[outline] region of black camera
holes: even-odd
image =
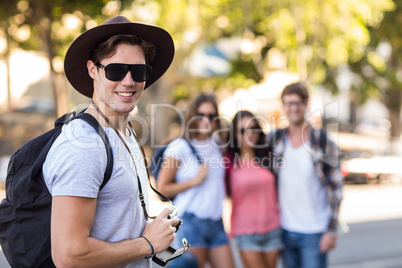
[[[177,250],[170,246],[165,250],[153,256],[152,259],[155,263],[163,267],[166,266],[166,265],[169,261],[179,257],[186,251],[187,251],[190,246],[185,238],[182,239],[182,244],[183,246]],[[172,205],[173,211],[168,215],[168,219],[170,219],[174,217],[178,214],[179,209]],[[177,232],[181,226],[183,222],[180,218],[178,223],[175,227]]]
[[[172,204],[171,208],[173,208],[173,211],[168,215],[168,219],[170,219],[176,216],[177,215],[179,210],[174,206]],[[177,225],[174,227],[176,228],[176,232],[178,231],[181,226],[183,222],[182,218],[181,220],[180,218],[179,221]]]

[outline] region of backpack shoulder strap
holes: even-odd
[[[272,148],[275,147],[277,140],[280,140],[282,138],[284,131],[284,129],[276,129],[268,134],[268,142],[269,140],[268,146]]]
[[[62,125],[66,124],[72,120],[75,115],[76,117],[76,113],[74,110],[73,112],[67,113],[63,115],[62,116],[55,120],[54,125],[55,128]],[[84,113],[82,112],[86,110],[86,109],[82,111],[79,113]]]
[[[326,150],[327,140],[327,131],[322,128],[320,130],[320,134],[319,145],[325,155]]]
[[[311,142],[315,144],[316,145],[318,145],[324,155],[326,154],[326,150],[328,135],[326,130],[322,128],[318,129],[316,129],[312,132],[311,137]],[[330,168],[329,164],[324,161],[322,161],[322,170],[326,178],[328,184],[330,184],[330,177],[329,179]]]
[[[80,113],[73,117],[71,120],[76,119],[81,119],[83,120],[93,127],[97,133],[98,133],[105,145],[106,150],[107,154],[107,164],[104,176],[104,178],[103,182],[100,187],[100,191],[106,184],[110,180],[113,168],[113,154],[109,140],[104,130],[97,120],[91,115],[87,113],[80,112]]]
[[[325,154],[326,154],[327,141],[328,137],[327,131],[322,128],[321,127],[320,132],[319,145],[324,155]],[[331,184],[329,179],[330,165],[324,161],[323,164],[323,171],[329,184]]]
[[[328,135],[326,130],[322,128],[318,129],[313,129],[310,134],[311,143],[314,145],[318,145],[322,152],[323,152],[324,155],[326,152],[327,141]]]
[[[282,137],[284,130],[285,129],[277,129],[274,134],[276,139],[278,139],[282,138]]]
[[[192,153],[196,156],[197,160],[198,163],[202,163],[203,162],[201,158],[196,150],[192,144],[186,139],[184,139],[187,143],[192,151]]]

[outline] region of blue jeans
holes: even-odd
[[[311,234],[305,234],[287,231],[285,229],[283,232],[283,237],[284,249],[282,253],[283,262],[285,268],[323,268],[327,267],[327,253],[321,253],[319,247],[319,243],[323,233]]]

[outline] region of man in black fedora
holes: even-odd
[[[170,65],[174,55],[174,47],[172,37],[164,30],[155,26],[131,22],[126,17],[117,16],[85,32],[74,41],[67,52],[65,59],[65,73],[68,80],[77,91],[92,99],[92,103],[85,112],[93,116],[103,128],[109,140],[113,153],[113,168],[110,179],[104,186],[102,185],[108,160],[105,147],[94,128],[82,120],[74,120],[64,126],[62,132],[50,149],[43,167],[43,173],[47,187],[52,196],[51,237],[52,258],[56,267],[150,267],[149,257],[166,249],[174,239],[175,227],[179,221],[177,217],[167,218],[173,208],[167,208],[152,222],[147,221],[148,217],[144,203],[147,199],[147,174],[140,145],[132,128],[128,127],[129,113],[134,109],[142,95],[143,91],[163,75]]]

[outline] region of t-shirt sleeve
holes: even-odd
[[[93,129],[93,133],[89,131],[73,138],[75,140],[61,138],[61,142],[55,142],[48,155],[43,168],[45,180],[49,190],[52,196],[75,196],[93,198],[97,198],[99,192],[99,188],[103,181],[107,162],[107,156],[105,147],[98,134]]]
[[[190,149],[188,144],[187,143],[184,139],[175,139],[169,144],[164,152],[163,157],[172,157],[176,159],[181,160],[191,155],[191,149]]]

